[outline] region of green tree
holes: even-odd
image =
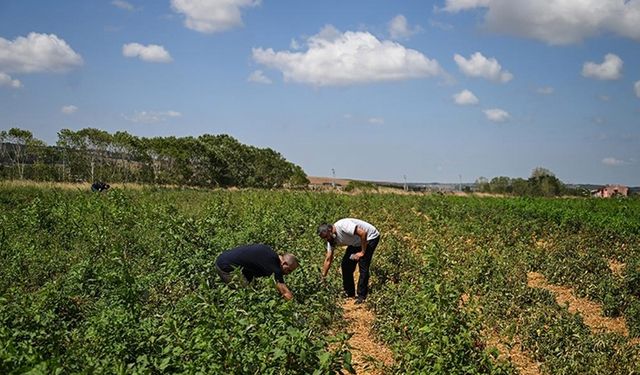
[[[565,186],[552,172],[545,168],[537,167],[532,172],[531,176],[528,180],[529,190],[532,195],[539,196],[544,196],[548,197],[561,195],[565,190]]]
[[[516,178],[511,181],[512,186],[512,190],[513,194],[520,196],[525,196],[529,194],[529,186],[528,181],[522,178]]]
[[[491,180],[490,184],[490,188],[491,192],[495,193],[504,194],[508,194],[512,192],[512,183],[510,177],[500,176],[499,177],[495,177]]]
[[[477,180],[476,178],[475,184],[477,191],[487,193],[491,191],[489,181],[486,177],[485,177],[480,176]]]
[[[19,179],[24,179],[24,173],[28,158],[30,149],[41,146],[45,146],[43,142],[34,138],[31,131],[17,128],[12,128],[8,131],[2,131],[0,138],[7,143],[7,156],[18,173]]]
[[[308,186],[310,182],[306,174],[301,167],[296,165],[291,166],[292,172],[288,182],[289,185],[296,188],[303,188]]]
[[[105,179],[107,176],[103,169],[107,159],[107,155],[112,145],[112,137],[108,132],[94,128],[85,128],[76,133],[79,138],[80,146],[89,162],[90,168],[90,181],[94,181],[97,179]]]
[[[112,138],[112,148],[114,153],[113,157],[120,162],[120,166],[119,175],[123,182],[129,182],[132,174],[130,163],[134,157],[136,146],[137,138],[125,131],[117,131]]]

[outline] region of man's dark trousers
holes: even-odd
[[[357,261],[350,259],[350,256],[361,251],[361,246],[348,246],[342,259],[341,266],[343,281],[343,286],[345,293],[349,296],[355,296],[355,288],[353,275],[357,264],[359,269],[358,290],[358,297],[363,299],[367,297],[368,291],[368,285],[370,270],[369,269],[374,251],[378,244],[380,236],[368,241],[367,248],[364,256]]]

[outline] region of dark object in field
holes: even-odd
[[[91,190],[94,192],[102,192],[108,190],[110,187],[110,185],[105,183],[101,181],[95,181],[91,186]]]

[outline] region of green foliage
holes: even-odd
[[[347,334],[339,331],[332,335],[327,332],[341,312],[336,303],[338,292],[336,284],[320,285],[316,264],[323,251],[311,227],[318,220],[316,205],[307,195],[290,195],[249,192],[244,193],[177,191],[124,191],[116,189],[100,195],[74,191],[3,188],[1,196],[0,267],[0,373],[12,374],[31,371],[49,373],[264,373],[268,374],[335,373],[348,364]],[[270,243],[279,251],[297,253],[303,266],[286,278],[296,300],[286,303],[276,291],[272,279],[258,279],[248,288],[231,289],[220,282],[213,267],[216,254],[232,246],[253,241]]]
[[[337,300],[341,286],[335,267],[327,285],[318,281],[324,250],[314,231],[318,224],[349,216],[363,218],[376,226],[383,235],[372,262],[371,291],[367,303],[375,312],[374,333],[393,350],[395,362],[384,373],[475,374],[512,374],[517,372],[486,340],[487,332],[493,332],[525,350],[549,374],[628,374],[640,372],[640,348],[630,340],[640,336],[640,298],[638,290],[640,255],[640,201],[618,200],[523,198],[490,198],[372,194],[347,195],[293,191],[209,191],[154,189],[131,191],[114,189],[103,195],[77,191],[0,187],[0,328],[0,373],[216,373],[319,374],[345,372],[351,367],[344,326],[335,325],[342,313]],[[257,279],[247,288],[231,289],[220,282],[213,268],[215,257],[225,249],[248,242],[266,242],[280,252],[292,252],[300,257],[301,267],[285,278],[294,295],[294,302],[284,302],[269,279]],[[579,295],[601,304],[605,315],[625,317],[630,336],[596,332],[585,324],[582,317],[557,304],[552,292],[527,285],[527,273],[540,272],[552,283],[570,287]],[[615,274],[607,265],[613,259],[625,264],[623,273]]]
[[[378,189],[378,188],[374,183],[363,181],[350,180],[347,184],[344,189],[344,191],[348,192],[357,191],[373,191]]]
[[[519,196],[527,196],[548,197],[563,196],[567,195],[584,196],[584,192],[577,189],[573,189],[569,188],[550,171],[542,167],[538,167],[533,170],[529,179],[515,178],[513,179],[505,176],[493,177],[490,181],[484,177],[480,177],[476,182],[476,190],[484,193],[505,194]]]
[[[0,178],[14,178],[53,181],[86,181],[133,182],[149,184],[165,184],[212,187],[229,186],[267,188],[281,187],[286,184],[297,186],[309,184],[305,174],[300,167],[289,162],[279,153],[269,148],[261,148],[245,145],[228,135],[204,135],[197,137],[161,137],[145,138],[137,137],[126,132],[117,132],[113,135],[103,130],[87,128],[76,131],[63,129],[58,132],[58,140],[55,147],[48,147],[41,141],[34,139],[31,133],[17,128],[0,132]]]

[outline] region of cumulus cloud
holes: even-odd
[[[456,104],[461,105],[474,105],[479,103],[479,99],[470,91],[466,89],[452,96]]]
[[[156,63],[168,63],[174,61],[166,49],[160,45],[150,44],[146,46],[138,43],[129,43],[124,45],[123,44],[122,52],[124,57],[137,57],[144,61]]]
[[[389,34],[391,38],[397,40],[406,39],[415,34],[419,32],[422,29],[418,26],[414,27],[410,27],[405,16],[401,15],[397,15],[390,21],[388,26]]]
[[[483,78],[497,82],[504,83],[508,82],[513,79],[513,74],[503,69],[496,59],[492,57],[488,59],[479,52],[475,52],[468,60],[459,54],[454,54],[454,59],[460,70],[466,75],[472,77],[478,77]]]
[[[13,42],[0,37],[0,71],[7,73],[26,73],[49,72],[64,72],[83,64],[83,60],[81,56],[74,51],[65,41],[52,34],[41,34],[33,32],[24,37],[17,37]]]
[[[624,164],[626,163],[622,160],[617,159],[613,157],[607,157],[601,160],[604,165],[611,166],[619,166]]]
[[[66,105],[68,106],[64,106],[61,108],[61,112],[64,114],[72,114],[78,111],[78,107],[74,105]]]
[[[510,117],[509,113],[501,109],[488,109],[483,111],[485,114],[487,119],[493,122],[503,122],[507,121]]]
[[[634,87],[635,93],[638,98],[640,98],[640,81],[636,81],[638,82],[635,82]]]
[[[137,111],[130,115],[122,115],[127,120],[136,123],[151,124],[156,123],[163,122],[171,118],[181,117],[181,113],[173,110],[167,111]]]
[[[385,121],[384,122],[384,118],[377,117],[373,117],[368,119],[368,123],[375,125],[383,125]]]
[[[113,5],[118,8],[129,11],[134,11],[135,9],[135,7],[133,5],[126,1],[122,0],[114,0],[110,3]]]
[[[272,80],[265,76],[262,70],[257,70],[253,72],[252,72],[248,78],[248,81],[251,82],[265,84],[271,84]]]
[[[18,80],[17,79],[13,79],[10,75],[6,74],[7,73],[0,72],[0,87],[5,86],[13,88],[20,88],[22,87],[22,83]]]
[[[241,8],[255,7],[260,4],[261,0],[171,0],[171,7],[177,13],[183,14],[186,17],[184,23],[187,28],[204,33],[212,33],[225,31],[243,25],[241,14]]]
[[[550,95],[554,93],[554,88],[549,86],[545,86],[547,87],[541,87],[536,90],[536,92],[542,95]]]
[[[620,78],[622,74],[623,61],[616,55],[610,53],[605,56],[603,63],[599,64],[592,62],[587,62],[583,64],[582,74],[584,77],[597,79],[600,80],[615,80]]]
[[[536,39],[554,45],[559,45],[575,43],[590,37],[605,33],[613,33],[640,41],[640,0],[564,0],[560,1],[528,0],[446,0],[444,10],[450,12],[455,12],[477,8],[487,8],[484,20],[487,29],[497,32],[526,37]]]
[[[282,72],[284,80],[320,86],[335,86],[388,81],[393,81],[446,75],[436,59],[430,59],[418,51],[407,48],[396,42],[378,39],[368,32],[355,32],[349,31],[342,33],[332,26],[326,26],[318,34],[306,39],[307,52],[275,51],[273,49],[253,48],[253,59],[258,63]]]

